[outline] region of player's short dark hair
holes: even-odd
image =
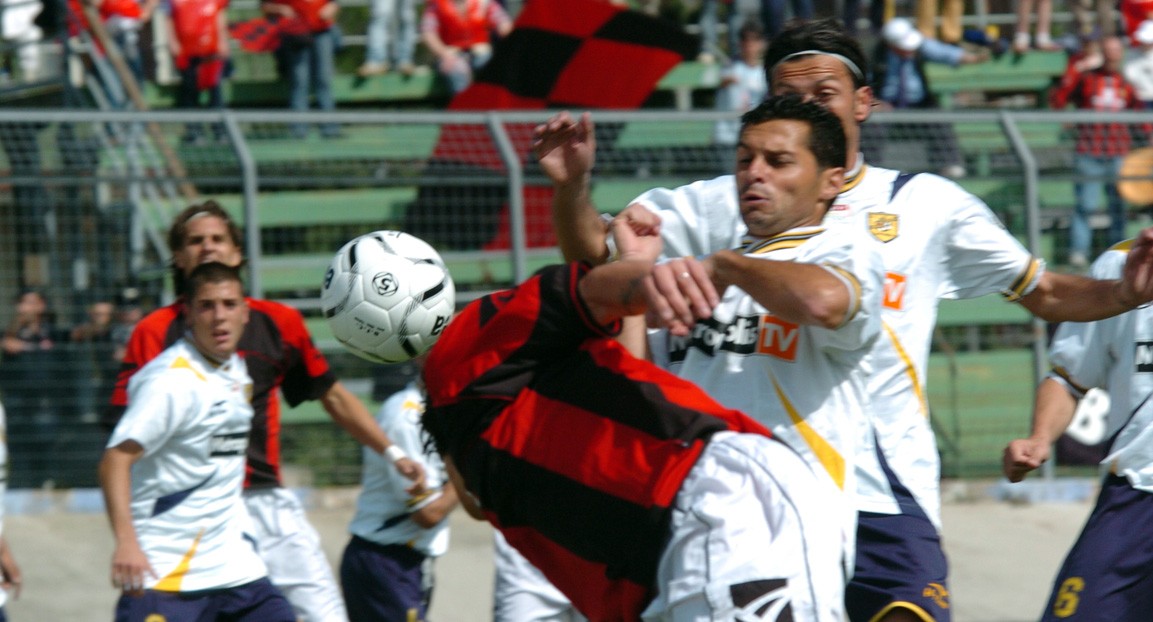
[[[205,285],[232,282],[240,284],[243,293],[243,282],[239,269],[219,262],[207,262],[196,267],[185,280],[183,293],[185,300],[190,303],[195,297],[196,292]]]
[[[795,20],[789,23],[784,30],[772,38],[764,56],[764,68],[767,81],[771,86],[773,69],[788,56],[801,52],[813,51],[839,55],[856,65],[862,75],[849,71],[857,88],[867,85],[869,70],[867,58],[858,41],[835,19],[827,18],[814,20]]]
[[[168,242],[169,250],[174,253],[182,250],[186,242],[188,222],[201,217],[210,216],[219,218],[226,224],[231,241],[243,252],[243,237],[240,229],[227,211],[214,200],[207,200],[201,203],[194,204],[186,208],[177,215],[168,233]]]
[[[808,147],[822,170],[834,167],[843,167],[847,161],[846,140],[843,127],[838,117],[826,108],[814,102],[807,101],[799,94],[788,94],[780,96],[772,96],[741,116],[741,125],[742,133],[747,127],[775,120],[793,120],[807,123],[810,128]]]

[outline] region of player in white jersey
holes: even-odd
[[[1045,319],[1094,319],[1119,313],[1151,295],[1147,278],[1152,235],[1146,230],[1126,267],[1125,280],[1100,281],[1048,272],[1005,230],[982,202],[951,182],[927,173],[910,177],[865,164],[859,154],[860,124],[868,118],[873,96],[865,81],[865,57],[856,42],[834,22],[823,20],[794,25],[772,40],[765,61],[772,94],[797,93],[821,102],[840,117],[845,126],[847,153],[855,154],[841,195],[833,203],[824,222],[831,227],[847,224],[879,248],[886,271],[883,337],[877,342],[869,388],[876,409],[872,416],[886,463],[873,473],[858,473],[863,521],[858,541],[858,569],[848,591],[850,617],[855,621],[949,619],[945,558],[939,544],[938,456],[925,400],[924,377],[938,297],[971,297],[999,291]],[[538,153],[555,185],[554,216],[565,256],[598,262],[608,258],[604,230],[589,199],[588,188],[595,148],[588,116],[577,122],[562,113],[538,129]],[[699,255],[730,247],[743,233],[732,175],[668,190],[653,190],[638,198],[621,216],[641,220],[656,213],[667,256]],[[870,548],[871,541],[897,541],[902,558],[917,560],[892,570],[883,560],[896,554],[891,544]]]
[[[378,620],[424,620],[433,590],[433,560],[447,551],[449,540],[448,515],[457,505],[456,491],[448,481],[438,453],[422,441],[420,422],[426,400],[419,379],[388,398],[378,411],[377,422],[394,444],[420,463],[426,475],[425,490],[415,495],[408,493],[411,483],[395,469],[390,460],[367,448],[363,448],[362,488],[349,529],[352,537],[343,554],[340,569],[341,586],[350,622],[370,622]]]
[[[248,435],[252,420],[251,381],[244,361],[235,351],[249,314],[237,269],[214,262],[197,266],[188,279],[189,321],[187,335],[142,368],[129,382],[130,406],[114,430],[100,464],[99,473],[107,511],[116,541],[111,574],[113,585],[123,591],[115,611],[118,622],[164,619],[296,621],[291,606],[267,579],[267,569],[254,548],[241,495]]]
[[[14,598],[18,597],[22,583],[22,573],[11,552],[5,535],[0,529],[0,622],[6,622],[7,618],[4,607],[10,594]],[[6,415],[2,404],[0,404],[0,499],[2,499],[6,490],[8,478],[8,455],[7,444]],[[4,504],[0,503],[0,524],[3,517]]]
[[[1092,387],[1108,389],[1112,401],[1106,420],[1106,434],[1111,440],[1108,452],[1101,464],[1103,479],[1096,506],[1056,578],[1042,620],[1109,620],[1113,622],[1136,622],[1148,620],[1153,610],[1153,549],[1149,545],[1153,519],[1153,311],[1153,306],[1143,306],[1116,317],[1090,323],[1062,323],[1054,336],[1050,354],[1053,370],[1037,389],[1031,437],[1012,441],[1004,451],[1004,474],[1015,483],[1049,459],[1051,445],[1071,424],[1078,400]],[[1130,245],[1126,241],[1105,252],[1092,266],[1091,275],[1106,279],[1119,277]]]

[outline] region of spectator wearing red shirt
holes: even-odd
[[[453,95],[462,91],[471,83],[473,72],[487,63],[492,53],[492,33],[504,38],[512,29],[513,23],[507,12],[494,0],[428,0],[421,21],[421,40],[437,60],[437,70],[448,79]]]
[[[1129,126],[1122,123],[1084,123],[1076,126],[1077,139],[1074,159],[1077,178],[1075,185],[1076,204],[1070,228],[1069,264],[1079,268],[1086,267],[1092,234],[1088,221],[1089,214],[1098,210],[1103,188],[1108,198],[1110,244],[1122,241],[1125,237],[1125,208],[1115,186],[1123,157],[1130,151],[1132,140]],[[1101,45],[1103,65],[1079,72],[1073,62],[1051,97],[1052,108],[1059,110],[1072,103],[1077,109],[1110,112],[1143,108],[1134,88],[1121,73],[1125,50],[1120,38],[1114,36],[1103,39]]]
[[[230,54],[226,15],[227,0],[167,0],[165,6],[168,16],[168,33],[169,47],[182,80],[176,94],[176,108],[196,108],[200,106],[203,93],[208,92],[208,108],[224,108],[222,82]],[[183,138],[184,142],[200,142],[203,138],[203,129],[198,125],[189,125]],[[218,126],[215,131],[218,138],[223,137],[223,128]]]
[[[310,93],[314,94],[318,108],[325,112],[336,108],[332,85],[335,68],[335,55],[339,37],[335,22],[339,9],[338,3],[327,0],[266,0],[261,3],[261,11],[271,19],[282,21],[280,47],[277,51],[286,70],[290,91],[290,110],[303,112],[309,109]],[[323,124],[320,129],[323,138],[336,138],[341,135],[337,124]],[[304,138],[308,132],[308,124],[297,122],[292,125],[291,131],[294,138]]]

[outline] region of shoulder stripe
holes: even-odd
[[[1128,252],[1131,250],[1135,239],[1129,239],[1117,243],[1112,246],[1108,249],[1109,251]]]
[[[914,177],[919,173],[899,173],[894,180],[889,199],[891,201],[904,186]]]
[[[187,369],[196,375],[199,380],[207,382],[206,377],[198,370],[185,358],[181,356],[175,359],[170,366],[170,369]]]

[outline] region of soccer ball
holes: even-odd
[[[399,363],[421,355],[434,344],[453,314],[455,301],[455,286],[440,255],[429,244],[414,236],[400,231],[378,231],[352,239],[336,253],[324,277],[321,298],[323,312],[336,339],[351,352],[360,357],[377,363]]]

